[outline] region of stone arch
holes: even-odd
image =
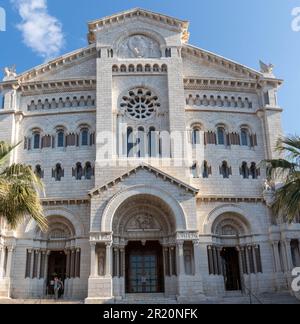
[[[47,219],[51,219],[51,217],[59,217],[63,220],[64,218],[68,224],[71,224],[74,229],[74,236],[79,237],[83,237],[85,233],[85,230],[83,225],[80,220],[78,215],[76,215],[72,212],[65,208],[59,208],[55,207],[57,208],[49,208],[44,211],[44,214]],[[36,232],[37,226],[37,225],[35,221],[31,219],[28,223],[25,229],[25,235],[29,237],[34,237]]]
[[[126,201],[131,198],[135,196],[144,195],[152,196],[160,199],[165,205],[169,207],[173,215],[175,221],[175,225],[177,230],[183,230],[187,229],[186,218],[185,214],[182,208],[176,199],[166,192],[158,188],[145,186],[135,186],[120,192],[113,197],[108,204],[105,209],[102,217],[101,226],[101,232],[112,232],[113,228],[113,219],[119,207]]]
[[[232,221],[231,225],[238,230],[244,234],[250,234],[252,231],[251,225],[249,220],[250,218],[244,210],[240,207],[236,205],[224,205],[216,208],[210,212],[203,225],[203,230],[204,234],[208,234],[210,235],[216,231],[218,225],[223,221],[227,219]]]

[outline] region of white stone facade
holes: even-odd
[[[0,227],[0,297],[40,298],[51,292],[51,281],[56,274],[64,280],[64,298],[84,299],[89,303],[125,298],[130,293],[164,293],[166,297],[191,297],[224,295],[231,290],[251,290],[256,293],[289,290],[292,269],[300,264],[300,223],[290,225],[276,221],[264,199],[265,171],[259,164],[263,159],[277,157],[273,147],[281,133],[281,109],[277,102],[277,90],[283,82],[265,71],[259,72],[188,44],[188,22],[139,9],[135,9],[89,23],[89,46],[10,78],[0,84],[5,103],[0,113],[0,139],[13,143],[23,142],[11,155],[11,163],[27,163],[42,177],[45,184],[44,209],[49,222],[49,233],[41,233],[34,222],[27,221],[15,231],[11,231],[2,223]],[[164,133],[175,137],[166,153],[162,137]]]

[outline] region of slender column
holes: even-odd
[[[4,257],[5,251],[4,247],[1,246],[0,249],[0,279],[3,275],[3,271]]]
[[[90,244],[91,248],[91,264],[90,275],[91,277],[95,277],[97,276],[96,261],[96,244],[95,242],[91,242]]]
[[[222,264],[221,254],[222,248],[219,246],[217,246],[217,254],[218,266],[219,270],[218,273],[219,275],[223,275],[223,271]]]
[[[120,249],[120,272],[119,276],[121,277],[125,277],[125,270],[126,272],[125,265],[125,249],[126,248],[122,247]]]
[[[112,276],[111,269],[112,269],[111,266],[112,261],[111,263],[112,258],[111,253],[112,255],[112,244],[110,243],[106,243],[106,260],[105,258],[106,264],[106,276]]]
[[[275,272],[282,272],[281,264],[280,259],[278,247],[279,242],[277,241],[273,241],[275,242],[272,242],[273,251],[274,255],[275,265]]]
[[[113,262],[114,262],[113,267],[114,271],[113,272],[113,276],[115,277],[119,277],[120,267],[119,253],[119,249],[120,248],[116,247],[112,250],[114,251],[114,255]]]
[[[215,275],[215,271],[213,263],[213,253],[212,246],[208,246],[207,248],[208,254],[209,272],[211,272],[210,275]]]
[[[8,249],[7,264],[5,277],[8,277],[8,279],[11,275],[12,265],[13,255],[14,247],[9,247]]]
[[[172,247],[169,247],[168,250],[169,254],[168,252],[169,260],[169,264],[170,276],[173,276],[174,271],[173,270],[172,254]]]
[[[252,251],[253,260],[254,266],[254,271],[256,275],[258,272],[258,268],[257,264],[256,255],[255,251],[256,247],[254,244],[251,249]]]
[[[185,273],[184,256],[183,244],[185,244],[182,242],[178,242],[177,245],[177,249],[179,262],[178,262],[179,264],[178,275],[184,275]]]
[[[251,275],[251,266],[249,256],[249,246],[246,246],[245,249],[246,262],[247,264],[248,274]]]
[[[193,242],[194,252],[194,274],[195,276],[200,275],[200,264],[201,260],[200,251],[200,243],[196,241]]]
[[[48,271],[49,261],[49,257],[51,252],[49,251],[44,252],[46,253],[45,264],[45,269],[44,276],[47,280],[48,276]]]
[[[67,250],[66,253],[66,277],[69,278],[70,278],[70,250]]]
[[[163,247],[163,261],[164,275],[166,276],[170,276],[169,262],[168,251],[169,250],[168,247]]]
[[[286,253],[287,259],[287,266],[288,266],[287,270],[289,271],[293,269],[294,268],[292,259],[291,246],[291,241],[290,239],[286,239],[285,242]]]
[[[40,277],[40,273],[41,257],[41,250],[37,250],[38,255],[37,260],[37,265],[36,278],[39,279]]]

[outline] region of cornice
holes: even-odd
[[[20,85],[20,89],[24,95],[46,94],[50,93],[63,92],[72,92],[81,91],[96,90],[96,82],[97,84],[96,78],[74,78],[72,79],[48,81],[43,81],[27,82]]]
[[[225,91],[246,92],[255,93],[262,88],[257,81],[252,79],[248,79],[248,80],[236,78],[237,79],[227,78],[212,78],[190,77],[184,77],[184,88],[187,90],[210,90]]]
[[[199,193],[196,197],[197,201],[206,202],[220,202],[233,203],[231,202],[237,203],[244,202],[253,203],[257,203],[259,202],[264,203],[264,198],[262,197],[236,197],[216,196],[204,196],[200,194]]]
[[[88,197],[84,197],[86,198],[45,198],[41,199],[43,207],[44,206],[50,206],[69,205],[76,205],[89,204],[90,202],[90,198]]]

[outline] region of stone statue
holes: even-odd
[[[147,37],[142,35],[134,35],[124,40],[119,47],[118,54],[119,58],[157,58],[161,57],[161,53],[159,44],[150,38]]]
[[[261,61],[259,62],[260,64],[260,69],[261,73],[266,74],[273,75],[273,73],[274,65],[270,64],[268,64],[268,65]]]
[[[15,80],[17,75],[16,70],[16,66],[14,65],[11,67],[5,67],[4,70],[5,77],[4,75],[3,81],[10,81]]]
[[[264,191],[269,191],[267,192],[272,191],[273,191],[274,186],[273,185],[270,180],[266,179],[264,185]]]

